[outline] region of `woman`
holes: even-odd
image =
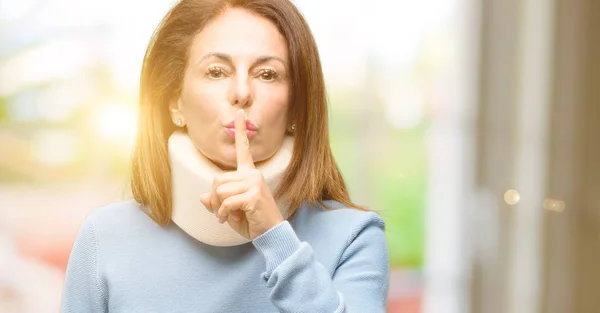
[[[321,67],[315,43],[305,20],[289,0],[183,0],[174,6],[155,32],[145,56],[141,77],[141,100],[139,130],[133,158],[132,189],[135,200],[112,204],[91,214],[83,224],[74,244],[67,269],[62,312],[385,312],[389,273],[389,260],[382,219],[377,214],[360,208],[351,202],[343,179],[332,156],[328,139],[326,98]]]

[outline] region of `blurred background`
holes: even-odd
[[[388,312],[467,313],[563,313],[600,312],[600,162],[600,2],[593,0],[420,0],[323,1],[295,0],[312,28],[320,49],[330,100],[331,139],[335,156],[347,180],[354,200],[378,211],[386,219],[392,270]],[[139,75],[144,50],[155,27],[174,1],[108,0],[0,0],[0,313],[58,312],[65,269],[73,240],[81,223],[93,209],[130,196],[127,188],[130,152],[135,134]]]

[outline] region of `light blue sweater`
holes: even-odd
[[[251,313],[286,312],[332,313],[337,312],[366,313],[386,312],[389,273],[389,257],[384,230],[384,222],[376,213],[344,208],[337,202],[326,202],[340,209],[325,210],[319,206],[302,205],[291,219],[280,224],[249,243],[233,247],[217,247],[204,244],[194,239],[172,222],[167,226],[159,226],[143,213],[137,202],[127,201],[112,204],[97,210],[88,216],[80,229],[71,252],[66,274],[61,311],[65,313],[104,312],[148,313],[153,312],[198,312],[219,313],[247,312]]]

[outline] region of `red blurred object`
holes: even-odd
[[[423,283],[422,274],[419,269],[396,269],[392,269],[390,276],[390,282],[388,298],[388,308],[387,313],[417,313],[421,311],[421,307],[423,290]]]
[[[388,308],[387,313],[417,313],[421,311],[421,295],[419,294],[417,295],[394,298],[390,298],[388,302]]]
[[[52,238],[47,238],[47,242],[42,242],[39,237],[32,234],[33,235],[17,237],[16,242],[18,251],[23,257],[36,259],[58,269],[64,273],[65,272],[72,245],[74,241],[74,237],[68,237],[64,236]]]

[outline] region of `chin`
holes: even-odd
[[[209,159],[219,167],[223,170],[229,171],[237,169],[237,164],[236,149],[234,144],[228,143],[224,143],[215,151],[217,155],[212,155]],[[259,163],[267,159],[263,156],[257,156],[251,148],[251,153],[254,159],[254,164]]]
[[[217,158],[213,160],[221,169],[226,170],[236,170],[237,166],[237,159],[235,145],[226,144],[219,150]]]
[[[236,170],[237,166],[236,158],[235,153],[235,149],[233,154],[234,155],[232,155],[228,153],[220,154],[217,158],[213,159],[212,158],[213,164],[214,163],[223,170]]]

